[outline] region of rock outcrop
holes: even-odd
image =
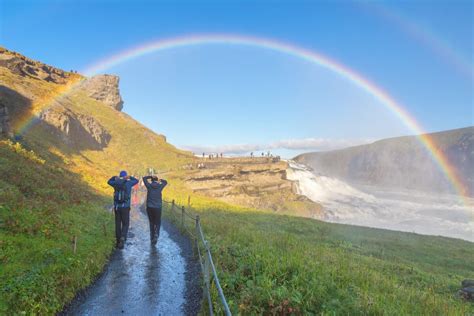
[[[280,212],[306,217],[317,218],[321,216],[321,206],[311,201],[304,196],[297,194],[295,183],[286,179],[287,162],[282,161],[274,162],[270,159],[264,158],[223,158],[219,159],[200,159],[196,165],[189,165],[187,175],[184,179],[186,183],[194,192],[219,199],[228,203],[261,209],[269,209]]]
[[[45,111],[40,114],[40,118],[50,130],[52,134],[61,137],[62,141],[69,146],[77,148],[84,148],[97,150],[106,147],[111,139],[111,136],[93,117],[81,114],[77,114],[67,109],[60,107],[54,107]]]
[[[3,104],[0,103],[0,135],[2,136],[6,136],[10,137],[11,135],[10,119],[7,106]]]
[[[459,292],[459,295],[466,300],[470,301],[474,301],[474,280],[465,279],[467,280],[463,280],[461,284],[462,288]]]
[[[97,75],[87,79],[82,83],[80,87],[86,92],[88,96],[92,98],[102,102],[109,106],[110,106],[119,111],[121,111],[123,107],[123,101],[120,94],[119,89],[119,77],[112,75],[107,75]]]
[[[67,72],[62,70],[42,63],[28,58],[20,54],[8,50],[4,48],[0,47],[0,67],[4,67],[8,69],[13,73],[25,77],[29,77],[40,80],[51,82],[58,84],[65,84],[70,76],[77,75],[71,72]]]

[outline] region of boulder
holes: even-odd
[[[474,280],[468,279],[466,279],[461,282],[463,283],[461,283],[463,288],[474,286]]]
[[[470,287],[466,287],[461,290],[460,289],[460,294],[464,299],[472,301],[474,300],[474,286],[468,286]]]

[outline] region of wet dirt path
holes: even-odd
[[[68,309],[66,314],[71,315],[185,315],[186,282],[185,278],[186,268],[186,262],[181,253],[181,248],[170,236],[170,228],[162,227],[157,246],[151,246],[149,238],[149,229],[147,216],[137,208],[131,210],[131,221],[128,239],[124,250],[118,250],[114,252],[106,269],[101,277],[85,292],[83,296],[75,300]]]

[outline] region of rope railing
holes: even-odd
[[[163,202],[168,204],[170,207],[171,213],[174,219],[181,222],[181,228],[185,230],[194,240],[196,246],[204,282],[204,294],[207,298],[210,315],[214,315],[214,309],[211,297],[211,282],[213,281],[218,293],[225,315],[229,316],[232,315],[226,300],[222,287],[221,287],[210,249],[209,242],[206,240],[203,232],[199,215],[194,215],[187,211],[184,206],[178,206],[173,199],[171,202],[164,200]],[[186,218],[192,220],[196,233],[194,234],[186,228],[185,221]],[[188,196],[188,205],[190,205],[190,199]],[[212,280],[211,277],[211,272],[212,274]]]

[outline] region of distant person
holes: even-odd
[[[205,153],[203,151],[202,155],[202,158],[205,158]]]
[[[152,245],[156,245],[159,235],[161,223],[162,203],[162,191],[167,184],[167,181],[159,178],[155,176],[145,176],[143,180],[148,191],[147,194],[146,209],[149,221],[150,229],[150,240]],[[151,182],[148,181],[151,180]]]
[[[114,208],[115,220],[116,242],[116,247],[123,250],[127,237],[130,220],[130,204],[132,187],[138,183],[138,180],[132,176],[128,176],[126,171],[121,171],[119,176],[113,176],[108,180],[108,184],[114,188]]]

